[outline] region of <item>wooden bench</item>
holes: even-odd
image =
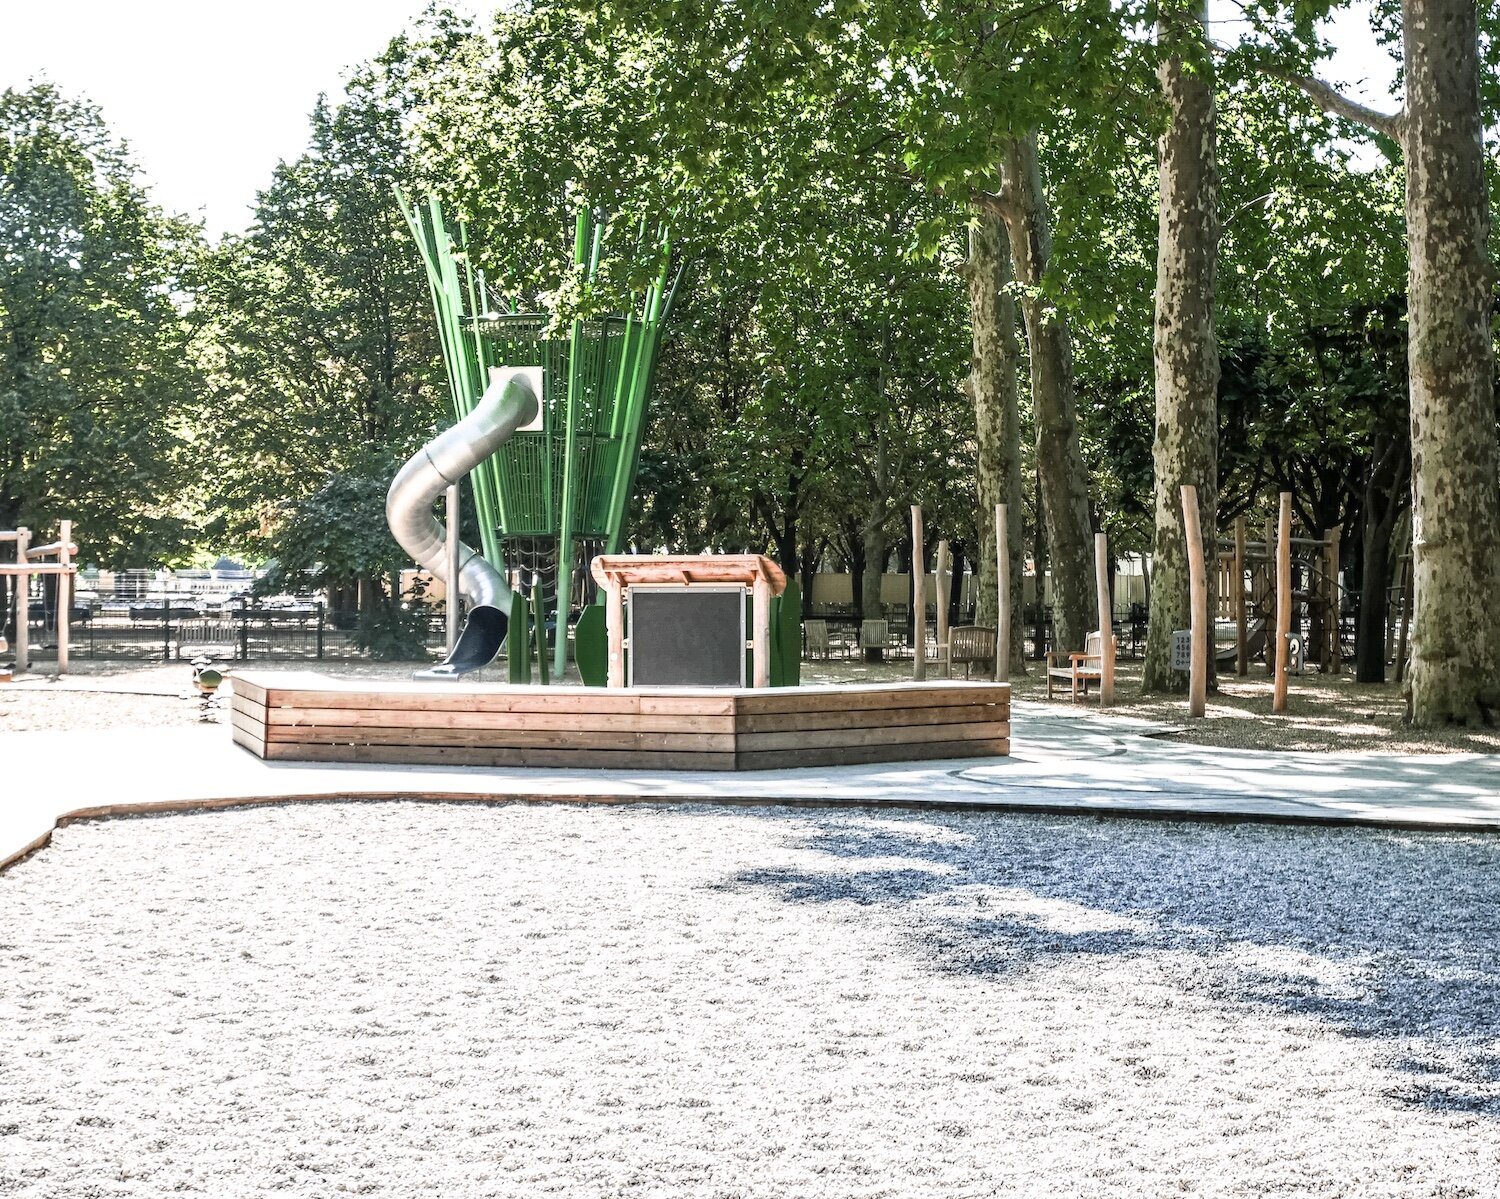
[[[1077,702],[1080,686],[1086,699],[1088,694],[1088,683],[1102,681],[1103,672],[1102,639],[1099,631],[1087,634],[1083,652],[1048,651],[1047,658],[1048,699],[1053,698],[1055,680],[1069,680],[1072,701]],[[1111,636],[1111,651],[1116,654],[1118,647],[1118,640]]]
[[[958,626],[949,630],[949,640],[946,655],[948,676],[952,676],[953,666],[963,663],[966,679],[970,677],[972,666],[979,663],[992,675],[995,665],[997,632],[994,628],[975,626]]]

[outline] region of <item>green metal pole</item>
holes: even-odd
[[[556,676],[561,679],[565,673],[567,657],[567,628],[570,609],[571,573],[574,528],[576,523],[577,451],[576,429],[580,386],[580,351],[583,334],[583,323],[576,318],[571,323],[565,423],[561,514],[559,526],[554,664]],[[575,266],[584,266],[589,242],[589,214],[583,210],[577,217],[575,233]]]

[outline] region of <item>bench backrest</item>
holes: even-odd
[[[996,650],[997,630],[982,626],[959,626],[950,630],[950,659],[956,662],[980,662],[993,660]]]
[[[830,644],[827,620],[817,619],[803,621],[803,628],[807,647],[809,651],[823,651],[828,649]]]
[[[860,648],[884,648],[888,637],[888,620],[866,620],[861,623],[860,630]]]

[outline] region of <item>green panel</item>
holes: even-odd
[[[584,608],[576,624],[574,636],[575,656],[581,680],[586,686],[601,687],[607,685],[608,667],[608,646],[605,605],[591,604]]]
[[[772,657],[771,686],[796,686],[800,684],[801,650],[801,598],[799,584],[793,579],[788,581],[783,594],[772,600]]]
[[[519,592],[513,592],[506,639],[507,655],[507,677],[509,682],[515,684],[531,683],[531,652],[532,648],[526,600]]]

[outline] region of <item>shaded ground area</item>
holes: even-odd
[[[1500,1194],[1500,843],[1492,837],[968,814],[895,815],[755,809],[328,804],[89,824],[61,829],[53,848],[0,878],[0,1195],[297,1193],[749,1197],[1252,1195],[1485,1196]]]

